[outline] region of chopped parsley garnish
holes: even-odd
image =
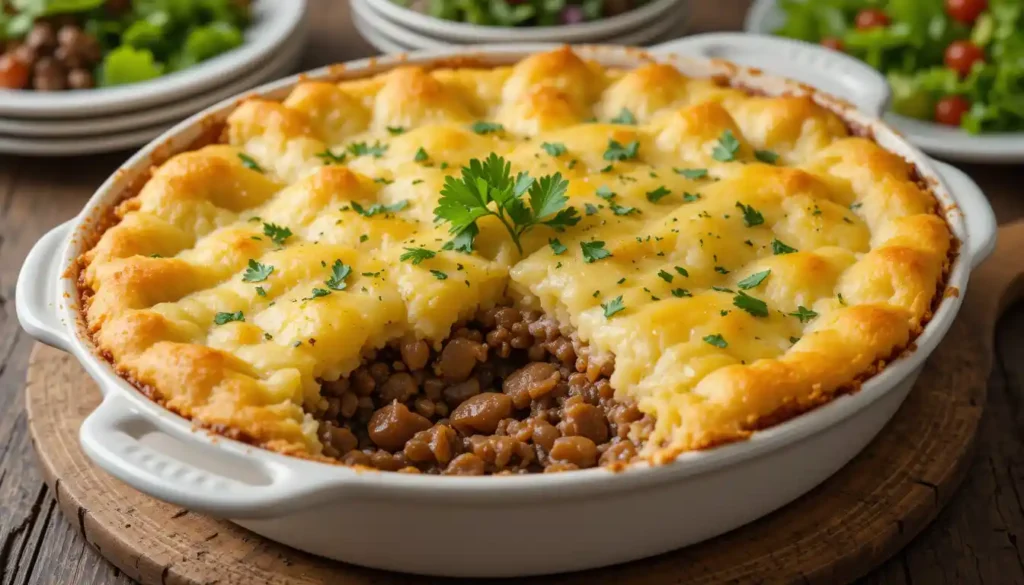
[[[248,267],[245,271],[242,278],[243,282],[261,282],[266,280],[274,270],[274,267],[262,264],[254,259],[250,259],[248,262]]]
[[[612,202],[609,205],[609,206],[613,213],[617,216],[624,216],[639,211],[635,208],[630,206],[622,206]]]
[[[787,314],[790,316],[796,317],[801,323],[805,323],[817,317],[818,315],[815,311],[808,309],[803,306],[799,306],[797,311]]]
[[[359,142],[348,145],[347,150],[354,156],[359,156],[368,155],[377,158],[381,158],[388,149],[388,145],[376,141],[373,145],[369,145],[365,142]]]
[[[311,293],[311,297],[302,300],[311,300],[329,295],[332,293],[328,290],[320,288],[313,288]]]
[[[257,286],[255,290],[259,296],[263,297],[267,296],[266,290],[261,286]]]
[[[471,127],[472,131],[478,134],[485,135],[491,133],[499,132],[504,130],[503,125],[496,123],[484,121],[476,121]]]
[[[769,164],[774,164],[778,161],[779,155],[773,151],[769,150],[754,150],[755,158],[759,161]]]
[[[609,251],[605,249],[605,241],[591,241],[589,242],[581,242],[580,244],[584,259],[586,263],[593,263],[597,261],[611,256],[612,255]]]
[[[548,240],[548,242],[550,247],[555,255],[560,255],[567,251],[567,247],[562,244],[557,238],[552,238]]]
[[[449,233],[457,235],[474,226],[479,218],[489,215],[495,216],[505,227],[520,254],[524,252],[519,238],[527,231],[538,225],[545,225],[560,231],[579,222],[578,211],[573,207],[566,207],[568,182],[558,173],[534,179],[525,172],[520,172],[514,179],[511,173],[511,164],[494,152],[484,162],[474,158],[462,170],[462,178],[447,175],[435,213],[436,220],[450,223]],[[524,195],[528,195],[528,207],[524,201]],[[492,201],[496,205],[493,211],[489,206]]]
[[[619,296],[606,303],[602,303],[601,306],[604,310],[604,314],[605,318],[609,318],[615,314],[624,310],[623,296]]]
[[[688,203],[690,202],[694,202],[700,199],[701,195],[698,193],[694,193],[692,194],[688,192],[684,192],[683,197],[683,201]]]
[[[656,275],[667,283],[671,283],[673,281],[674,277],[672,274],[664,270],[660,270]]]
[[[730,294],[734,293],[734,291],[728,287],[724,287],[715,285],[710,288],[713,290],[719,292],[730,293]]]
[[[263,168],[250,156],[244,153],[238,153],[238,157],[241,161],[243,166],[247,168],[261,173],[265,172]]]
[[[610,200],[616,196],[616,193],[612,191],[607,185],[603,185],[595,191],[595,195],[601,198],[606,200]]]
[[[428,249],[421,247],[413,248],[405,247],[406,252],[399,257],[400,261],[410,261],[414,265],[418,265],[423,261],[435,257],[436,253]]]
[[[684,268],[680,266],[675,266],[675,271],[679,274],[684,277],[689,277],[688,271]]]
[[[773,239],[771,243],[771,247],[774,255],[781,255],[785,254],[794,253],[798,251],[798,250],[789,246],[777,239]]]
[[[855,202],[849,206],[849,209],[854,210],[858,209],[864,204],[860,202]]]
[[[614,167],[614,163],[611,163],[606,166],[602,168],[599,172],[603,173],[607,173],[612,171]]]
[[[343,263],[340,259],[336,259],[331,267],[332,275],[325,283],[330,289],[338,291],[344,290],[347,285],[344,280],[349,276],[352,268]]]
[[[545,142],[541,144],[541,148],[548,154],[553,157],[557,157],[567,152],[566,146],[562,143],[551,143]]]
[[[618,115],[610,120],[613,124],[637,125],[637,121],[635,117],[631,111],[624,107],[620,111]]]
[[[681,288],[676,288],[671,291],[671,294],[675,297],[679,298],[688,297],[692,297],[692,294],[688,290]]]
[[[453,250],[468,254],[472,252],[474,239],[478,233],[478,229],[474,223],[468,227],[454,237],[441,248],[445,250]]]
[[[287,239],[293,235],[290,229],[273,223],[265,223],[263,225],[263,233],[274,241],[277,245],[283,245]]]
[[[742,210],[744,225],[747,227],[752,227],[764,224],[764,218],[762,214],[752,207],[739,202],[737,202],[736,207]]]
[[[217,325],[223,325],[230,322],[245,322],[244,313],[241,311],[231,313],[227,312],[217,312],[214,318],[214,323]]]
[[[585,203],[584,208],[585,206],[585,214],[588,216],[598,213],[598,208],[590,203]]]
[[[715,266],[714,268],[715,272],[717,272],[724,275],[730,273],[730,271],[725,268],[721,266]]]
[[[747,290],[754,288],[761,284],[770,274],[772,270],[765,270],[750,275],[737,283],[737,285],[740,289]]]
[[[400,126],[387,126],[386,129],[390,135],[400,135],[405,132],[405,128]]]
[[[405,209],[408,205],[408,200],[402,200],[393,204],[387,205],[379,203],[375,203],[366,208],[354,201],[351,204],[352,210],[365,217],[371,217],[375,215],[382,214],[393,213]]]
[[[326,149],[322,152],[314,154],[318,158],[320,158],[325,165],[335,164],[339,164],[345,161],[347,153],[343,152],[337,155],[333,153],[330,149]]]
[[[702,341],[718,348],[722,348],[723,349],[728,347],[728,344],[721,334],[713,334],[702,337]]]
[[[646,192],[646,198],[652,203],[657,203],[661,199],[671,194],[670,190],[663,186],[660,186],[654,190]]]
[[[391,185],[394,181],[386,178],[380,177],[375,177],[377,178],[373,178],[374,182],[386,185]]]
[[[789,340],[792,344],[795,344],[800,341],[801,337],[790,337]]]
[[[449,277],[445,272],[438,270],[431,269],[430,272],[437,280],[445,280]]]
[[[415,162],[423,162],[428,160],[429,156],[423,147],[420,147],[415,154],[414,159]]]
[[[367,234],[361,234],[359,238],[359,241],[362,243],[368,241],[369,237]]]
[[[639,142],[635,140],[624,145],[610,138],[606,152],[603,155],[604,160],[613,161],[623,161],[636,158],[638,154],[639,146]]]
[[[726,129],[721,135],[717,143],[712,151],[712,158],[721,162],[727,162],[735,160],[736,153],[739,151],[740,144],[731,130]]]
[[[768,317],[768,311],[767,304],[762,300],[753,297],[742,291],[740,291],[733,299],[733,305],[756,317]]]
[[[846,306],[846,302],[843,297],[841,293],[837,293],[837,298],[840,304],[844,306]]]
[[[674,172],[683,176],[688,179],[695,180],[705,178],[708,176],[708,170],[705,168],[673,168]]]

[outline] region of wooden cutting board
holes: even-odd
[[[964,308],[942,343],[933,354],[914,389],[891,422],[857,458],[818,488],[777,512],[719,538],[683,550],[615,567],[538,579],[541,583],[592,585],[633,582],[652,584],[789,583],[835,585],[852,581],[885,561],[927,525],[949,499],[967,470],[985,398],[995,324],[1003,309],[1019,296],[1023,287],[1024,222],[1001,228],[996,252],[972,277]],[[26,393],[30,429],[45,477],[67,519],[81,531],[87,541],[123,572],[147,585],[209,584],[228,585],[360,585],[439,581],[366,569],[320,559],[268,541],[228,522],[198,515],[143,495],[98,469],[82,452],[77,439],[80,423],[100,401],[100,392],[71,356],[39,344],[31,356]]]

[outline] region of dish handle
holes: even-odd
[[[79,438],[84,451],[104,470],[140,491],[172,504],[198,512],[228,519],[251,519],[281,516],[316,504],[325,496],[336,496],[345,478],[321,476],[313,469],[296,470],[298,466],[314,467],[313,463],[296,460],[287,464],[273,460],[274,454],[256,457],[245,451],[258,449],[238,444],[214,445],[211,441],[228,441],[217,436],[205,441],[196,441],[198,436],[180,440],[172,429],[160,428],[172,423],[168,417],[148,417],[117,392],[111,392],[85,420],[80,429]],[[183,432],[202,433],[198,429]]]
[[[677,39],[650,48],[652,54],[678,54],[704,58],[715,58],[755,67],[805,83],[854,104],[860,110],[879,118],[885,110],[891,97],[890,88],[883,75],[864,63],[840,52],[809,43],[778,37],[725,32],[719,33],[706,33]]]
[[[977,268],[995,249],[998,227],[996,217],[992,208],[979,186],[964,172],[950,164],[932,159],[932,163],[937,169],[949,192],[954,195],[964,217],[967,234],[966,248],[970,258],[971,269]]]
[[[68,352],[72,346],[70,337],[55,310],[58,301],[57,286],[63,267],[57,264],[57,255],[72,228],[73,219],[54,228],[41,237],[31,249],[21,268],[16,285],[15,294],[15,303],[17,316],[22,328],[34,338],[46,344]]]

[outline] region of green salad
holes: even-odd
[[[0,71],[0,88],[50,91],[119,85],[144,81],[186,68],[242,45],[250,17],[250,0],[0,0]]]
[[[893,90],[893,110],[902,115],[959,127],[973,134],[1024,130],[1024,0],[779,0],[786,15],[785,24],[775,32],[782,36],[818,43],[859,58],[885,74]]]
[[[568,25],[597,20],[626,12],[646,3],[650,0],[392,0],[397,4],[438,18],[480,25],[501,26],[545,26]]]

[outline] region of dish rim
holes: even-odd
[[[1024,162],[1024,131],[972,135],[961,129],[949,127],[933,122],[914,119],[887,110],[884,115],[886,124],[902,133],[906,139],[926,152],[952,160],[972,162],[1007,164]],[[750,34],[775,37],[770,26],[772,21],[781,18],[777,0],[754,0],[744,18],[743,30]]]
[[[606,45],[579,45],[574,50],[607,66],[633,66],[650,59],[701,69],[727,69],[734,78],[784,90],[808,92],[850,123],[868,128],[881,146],[909,160],[932,188],[955,238],[961,243],[960,253],[952,260],[943,297],[931,319],[909,349],[889,362],[885,370],[867,379],[856,393],[839,396],[822,406],[755,433],[746,440],[709,449],[682,453],[674,461],[659,465],[637,465],[617,474],[602,467],[565,473],[499,477],[434,477],[406,474],[370,472],[288,456],[207,432],[195,433],[191,422],[155,403],[114,372],[110,363],[95,355],[91,338],[80,330],[77,279],[77,270],[63,272],[60,277],[60,293],[74,302],[58,302],[60,316],[71,336],[69,349],[99,382],[105,395],[111,396],[113,387],[146,415],[174,426],[176,435],[203,441],[251,459],[254,454],[268,466],[283,466],[309,475],[310,492],[330,491],[342,483],[372,488],[377,494],[396,490],[407,495],[429,488],[437,494],[483,497],[494,490],[514,489],[516,499],[552,494],[551,488],[574,486],[573,496],[581,489],[594,493],[677,480],[741,462],[762,453],[773,451],[834,426],[875,402],[916,370],[944,336],[957,311],[968,280],[972,260],[966,215],[962,206],[971,203],[952,194],[935,164],[878,119],[805,85],[712,59],[663,55],[650,51]],[[510,63],[536,52],[558,48],[561,44],[532,44],[461,47],[359,60],[339,66],[329,66],[273,82],[212,107],[179,124],[134,155],[99,188],[72,222],[74,233],[62,243],[57,267],[71,267],[91,240],[80,232],[96,229],[89,222],[92,215],[119,202],[128,183],[155,159],[183,150],[217,117],[225,117],[241,100],[257,95],[279,100],[299,81],[314,79],[336,80],[372,75],[403,64],[439,65],[452,60],[476,59],[491,66]]]

